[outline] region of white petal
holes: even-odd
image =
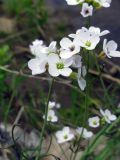
[[[46,61],[41,61],[38,59],[32,59],[28,62],[28,66],[32,71],[32,75],[35,75],[43,73],[46,71],[45,64],[46,66]]]
[[[67,59],[73,56],[73,53],[69,51],[66,50],[62,50],[60,53],[60,57],[64,59]]]
[[[49,48],[50,52],[55,52],[56,50],[56,46],[57,42],[55,41],[54,41],[50,43]]]
[[[101,32],[100,35],[101,36],[103,36],[109,34],[111,32],[109,30],[105,30]]]
[[[66,127],[63,128],[63,132],[68,133],[70,132],[70,128],[66,126]]]
[[[109,51],[115,51],[116,50],[118,46],[116,42],[112,40],[107,43],[107,48],[108,46]]]
[[[59,72],[62,76],[69,77],[72,72],[72,69],[68,68],[63,68],[65,69],[60,69]]]
[[[79,55],[74,55],[73,58],[73,62],[72,66],[76,68],[80,68],[82,64],[81,59],[83,58]]]
[[[64,37],[66,38],[64,38],[60,41],[60,45],[63,49],[67,49],[72,45],[72,41],[68,38]]]
[[[55,77],[59,76],[59,72],[57,68],[56,69],[56,65],[49,65],[48,71],[51,76]]]
[[[59,60],[59,56],[57,54],[51,53],[53,54],[48,55],[48,64],[56,64]]]
[[[84,90],[86,86],[86,81],[81,77],[82,78],[78,79],[78,83],[81,90]]]
[[[67,35],[71,38],[75,38],[76,34],[72,34],[74,33]]]
[[[112,57],[120,57],[120,51],[110,51],[109,55]]]
[[[67,4],[70,5],[77,5],[84,0],[66,0]]]
[[[114,115],[111,115],[110,118],[111,121],[113,121],[117,119],[118,118]]]
[[[100,108],[100,113],[104,116],[105,116],[105,112],[101,109]]]
[[[73,58],[72,57],[67,59],[62,59],[63,62],[65,67],[67,67],[71,66],[73,62]]]

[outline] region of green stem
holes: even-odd
[[[9,114],[13,100],[15,96],[16,92],[16,90],[14,90],[11,96],[7,109],[5,113],[4,123],[5,127],[6,129],[7,127],[7,122]]]
[[[38,147],[38,157],[37,155],[36,160],[40,160],[41,149],[42,147],[43,138],[45,130],[46,125],[47,123],[48,109],[50,99],[53,85],[54,83],[54,77],[51,82],[48,94],[47,101],[45,109],[45,117],[42,129],[40,136],[40,143]]]

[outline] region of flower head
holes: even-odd
[[[104,118],[107,123],[111,123],[111,122],[116,120],[117,119],[116,115],[112,114],[111,113],[107,108],[104,112],[101,108],[100,111],[100,112]]]
[[[42,40],[36,40],[31,43],[33,44],[29,46],[30,48],[31,53],[37,57],[38,57],[42,54],[43,54],[43,56],[46,51],[46,47],[43,42]]]
[[[58,117],[55,115],[55,111],[51,109],[52,110],[48,110],[47,119],[47,121],[53,122],[57,122],[58,121]],[[44,114],[43,119],[45,119],[45,115]]]
[[[93,14],[93,6],[91,4],[89,7],[88,3],[83,3],[82,8],[81,15],[84,17],[92,16]]]
[[[80,52],[80,46],[78,45],[73,41],[72,41],[68,38],[63,38],[60,42],[61,49],[60,50],[60,57],[64,59],[70,58],[71,57],[76,54]]]
[[[100,118],[97,116],[93,117],[88,119],[89,126],[94,128],[99,127],[100,123]]]
[[[117,51],[118,46],[116,42],[112,40],[108,42],[107,43],[107,39],[105,39],[103,43],[103,51],[107,56],[107,57],[111,58],[112,57],[120,57],[120,51]]]
[[[53,101],[49,101],[48,107],[49,109],[53,109],[55,107],[56,103]]]
[[[56,54],[50,54],[48,57],[48,66],[49,64],[48,70],[50,75],[54,77],[56,77],[60,75],[67,77],[71,75],[70,74],[72,73],[72,70],[68,67],[71,66],[72,62],[72,59],[68,59],[64,60],[65,59],[60,59],[58,55]]]
[[[32,71],[32,75],[35,75],[43,73],[46,71],[46,67],[48,62],[48,55],[52,53],[56,52],[56,43],[55,41],[51,42],[49,46],[47,48],[43,43],[43,41],[37,40],[35,40],[30,47],[31,53],[36,57],[32,59],[28,62],[28,66]]]
[[[79,34],[76,34],[75,39],[74,38],[75,43],[88,50],[92,50],[95,49],[95,48],[99,42],[100,41],[100,37],[94,34],[93,33],[92,35],[90,31],[85,29],[86,28],[81,28],[83,29],[79,30]]]
[[[70,131],[70,128],[69,127],[65,127],[61,130],[56,132],[55,136],[56,136],[58,143],[63,143],[71,140],[75,137],[74,136]]]
[[[93,136],[93,132],[89,131],[85,128],[81,127],[78,127],[76,130],[76,131],[80,136],[82,133],[82,137],[86,139],[88,139],[92,137]]]

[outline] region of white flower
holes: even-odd
[[[87,67],[83,66],[79,68],[78,71],[78,84],[82,91],[83,90],[84,90],[86,86],[86,80],[83,78],[85,77],[87,73],[86,72],[86,68]]]
[[[75,38],[77,34],[78,35],[80,36],[81,32],[87,32],[91,35],[99,36],[100,37],[108,34],[109,33],[111,32],[107,30],[105,30],[101,32],[101,29],[98,27],[90,26],[92,27],[88,27],[90,28],[88,29],[84,27],[82,27],[82,28],[77,30],[76,33],[76,34],[73,33],[68,35],[69,37],[74,38]]]
[[[61,104],[60,103],[56,103],[56,108],[59,109],[61,108]]]
[[[101,32],[101,29],[97,27],[92,26],[89,28],[89,32],[92,34],[94,34],[98,36],[103,36],[108,34],[109,33],[111,32],[107,30],[105,30]]]
[[[31,43],[33,44],[29,46],[30,48],[31,53],[37,57],[39,57],[39,54],[45,53],[45,50],[46,46],[44,45],[42,40],[36,40]]]
[[[103,7],[107,8],[110,7],[112,0],[93,0],[98,3]]]
[[[80,46],[78,45],[73,41],[72,41],[68,38],[63,38],[60,42],[61,49],[60,50],[60,57],[64,59],[67,59],[80,52]]]
[[[94,34],[91,34],[89,30],[85,30],[85,28],[81,28],[83,29],[79,30],[79,34],[76,35],[74,41],[74,42],[82,47],[86,48],[87,50],[91,50],[95,49],[95,48],[99,42],[100,41],[100,37]]]
[[[57,139],[58,143],[63,143],[71,140],[75,137],[74,136],[70,131],[70,128],[68,127],[64,127],[61,131],[57,131],[55,135]]]
[[[53,101],[49,101],[48,108],[50,110],[52,110],[54,108],[58,109],[62,106],[61,105],[60,103],[57,103]]]
[[[84,17],[92,16],[93,14],[93,6],[91,4],[89,7],[88,3],[83,3],[82,8],[81,15]]]
[[[55,111],[51,109],[52,110],[48,110],[47,119],[47,121],[53,122],[57,122],[58,121],[58,117],[55,115]],[[45,115],[44,114],[43,119],[45,119]]]
[[[88,120],[89,126],[94,128],[99,127],[100,123],[100,119],[97,115],[96,117],[89,118]]]
[[[93,136],[93,132],[89,131],[85,128],[81,127],[78,127],[76,130],[76,131],[80,136],[82,133],[82,137],[86,139],[88,139],[92,137]]]
[[[74,54],[73,59],[72,67],[76,68],[80,68],[82,65],[82,60],[81,62],[82,58],[80,55],[75,55]]]
[[[116,42],[112,40],[108,42],[107,43],[107,39],[105,39],[103,43],[103,49],[104,53],[108,56],[107,57],[111,58],[112,57],[120,57],[120,51],[117,51],[118,46]]]
[[[46,59],[42,59],[34,58],[35,59],[31,59],[28,63],[29,70],[30,68],[32,71],[32,75],[35,75],[43,73],[46,71],[46,66],[47,62]]]
[[[44,44],[43,46],[43,41],[35,40],[32,44],[31,46],[30,44],[30,49],[32,53],[35,57],[36,58],[32,59],[28,62],[28,66],[32,71],[32,75],[35,75],[43,73],[46,71],[46,66],[48,62],[48,55],[52,53],[56,52],[56,43],[55,41],[51,42],[49,46],[47,48]]]
[[[67,4],[70,5],[77,5],[85,1],[86,0],[66,0]]]
[[[104,112],[101,108],[100,110],[101,115],[102,114],[104,118],[107,123],[111,123],[111,122],[116,120],[117,119],[116,115],[112,114],[111,113],[107,108]]]
[[[58,55],[56,54],[50,54],[48,57],[48,66],[49,64],[48,70],[50,75],[54,77],[56,77],[60,75],[67,77],[70,76],[71,72],[72,74],[72,70],[68,67],[71,66],[72,62],[73,62],[72,59],[68,59],[64,60],[65,59],[60,59]]]
[[[48,108],[51,109],[55,107],[56,103],[53,101],[49,101]]]
[[[31,46],[30,44],[30,50],[33,55],[34,55],[38,58],[42,59],[46,59],[48,55],[48,54],[56,52],[56,41],[52,41],[48,47],[47,47],[44,45],[42,40],[36,40],[34,41],[33,42]]]

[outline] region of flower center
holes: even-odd
[[[53,120],[52,119],[52,117],[50,116],[48,116],[49,121]]]
[[[97,125],[97,122],[95,121],[92,122],[94,123],[92,124]]]
[[[109,118],[106,114],[105,117],[105,118],[109,120]]]
[[[89,10],[85,10],[85,14],[89,14]]]
[[[59,69],[63,69],[64,68],[64,64],[62,63],[58,63],[56,65],[58,70]]]
[[[72,46],[69,48],[71,52],[74,51],[75,47],[76,46]]]
[[[88,47],[92,46],[91,45],[91,42],[89,41],[88,41],[84,44]]]
[[[68,135],[64,135],[64,139],[68,139]]]

